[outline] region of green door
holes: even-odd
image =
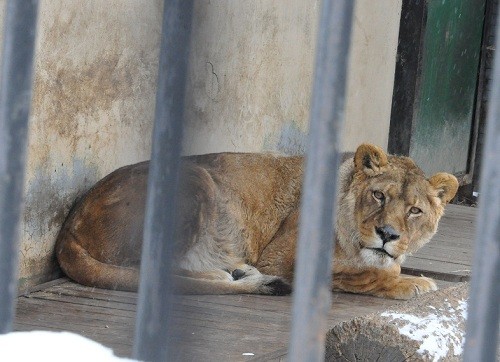
[[[428,174],[445,171],[464,176],[468,171],[468,159],[472,134],[482,35],[485,10],[485,0],[427,0],[427,19],[423,36],[423,45],[420,82],[415,99],[409,154],[424,170]]]

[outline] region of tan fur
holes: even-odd
[[[179,292],[197,294],[233,294],[237,293],[288,294],[293,276],[303,169],[303,157],[285,157],[266,154],[238,154],[224,153],[189,157],[183,160],[180,191],[182,200],[176,249],[174,282]],[[333,289],[403,299],[435,289],[435,283],[426,277],[400,277],[400,265],[406,254],[413,252],[429,241],[436,230],[445,205],[456,193],[458,182],[451,174],[439,173],[428,180],[409,158],[387,155],[377,146],[364,144],[341,166],[333,277]],[[120,168],[98,182],[71,210],[57,239],[56,252],[61,266],[68,276],[82,284],[111,289],[136,290],[138,286],[148,162]]]

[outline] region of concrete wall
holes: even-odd
[[[318,1],[302,1],[298,0],[283,2],[271,0],[243,1],[222,0],[218,1],[195,1],[195,15],[190,62],[187,107],[187,126],[184,152],[191,154],[226,151],[240,151],[257,152],[265,150],[282,151],[288,153],[303,153],[305,146],[305,138],[308,126],[308,117],[317,21]]]
[[[27,165],[25,209],[21,243],[20,278],[22,287],[46,280],[56,270],[53,249],[55,237],[66,214],[74,199],[99,179],[117,167],[149,158],[158,61],[159,37],[161,30],[161,1],[111,0],[47,0],[40,3],[31,122]]]
[[[380,1],[362,0],[357,0],[355,9],[351,55],[346,104],[346,121],[343,139],[343,149],[354,151],[358,144],[368,141],[387,149],[394,76],[402,0],[384,0]]]
[[[217,1],[197,1],[188,90],[186,140],[184,149],[187,154],[227,151],[277,151],[291,154],[304,152],[309,118],[310,95],[313,72],[319,1],[288,1],[260,0],[249,2],[221,0]],[[358,0],[355,10],[346,112],[346,125],[343,150],[354,150],[360,142],[369,141],[386,148],[389,125],[401,0],[386,0],[380,1]]]
[[[22,232],[20,268],[21,287],[26,287],[51,278],[56,270],[53,248],[56,235],[72,202],[98,179],[117,167],[149,158],[157,70],[162,1],[110,0],[43,0],[40,7],[34,86],[26,182],[26,205]],[[187,96],[184,154],[193,154],[224,151],[276,151],[289,154],[303,153],[306,147],[319,1],[290,0],[285,2],[270,0],[241,1],[223,0],[196,0]],[[353,150],[360,141],[372,141],[386,148],[401,0],[357,0],[348,85],[344,149]]]

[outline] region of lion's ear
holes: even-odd
[[[443,203],[448,203],[455,195],[457,191],[459,186],[458,181],[456,177],[450,174],[446,173],[437,173],[428,180],[432,187],[436,189],[438,193],[438,197],[442,200]]]
[[[386,153],[379,147],[374,145],[368,144],[361,144],[357,149],[354,158],[355,167],[356,171],[362,171],[368,175],[373,176],[382,172],[383,172],[382,168],[387,165],[388,161]]]

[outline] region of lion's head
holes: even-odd
[[[439,173],[429,178],[407,157],[387,155],[382,149],[373,145],[363,144],[357,148],[354,158],[344,162],[341,168],[338,217],[336,230],[339,246],[351,262],[355,261],[359,267],[368,266],[383,268],[402,263],[406,254],[414,252],[427,243],[436,232],[439,220],[443,214],[445,205],[453,198],[458,188],[457,179],[451,174]]]

